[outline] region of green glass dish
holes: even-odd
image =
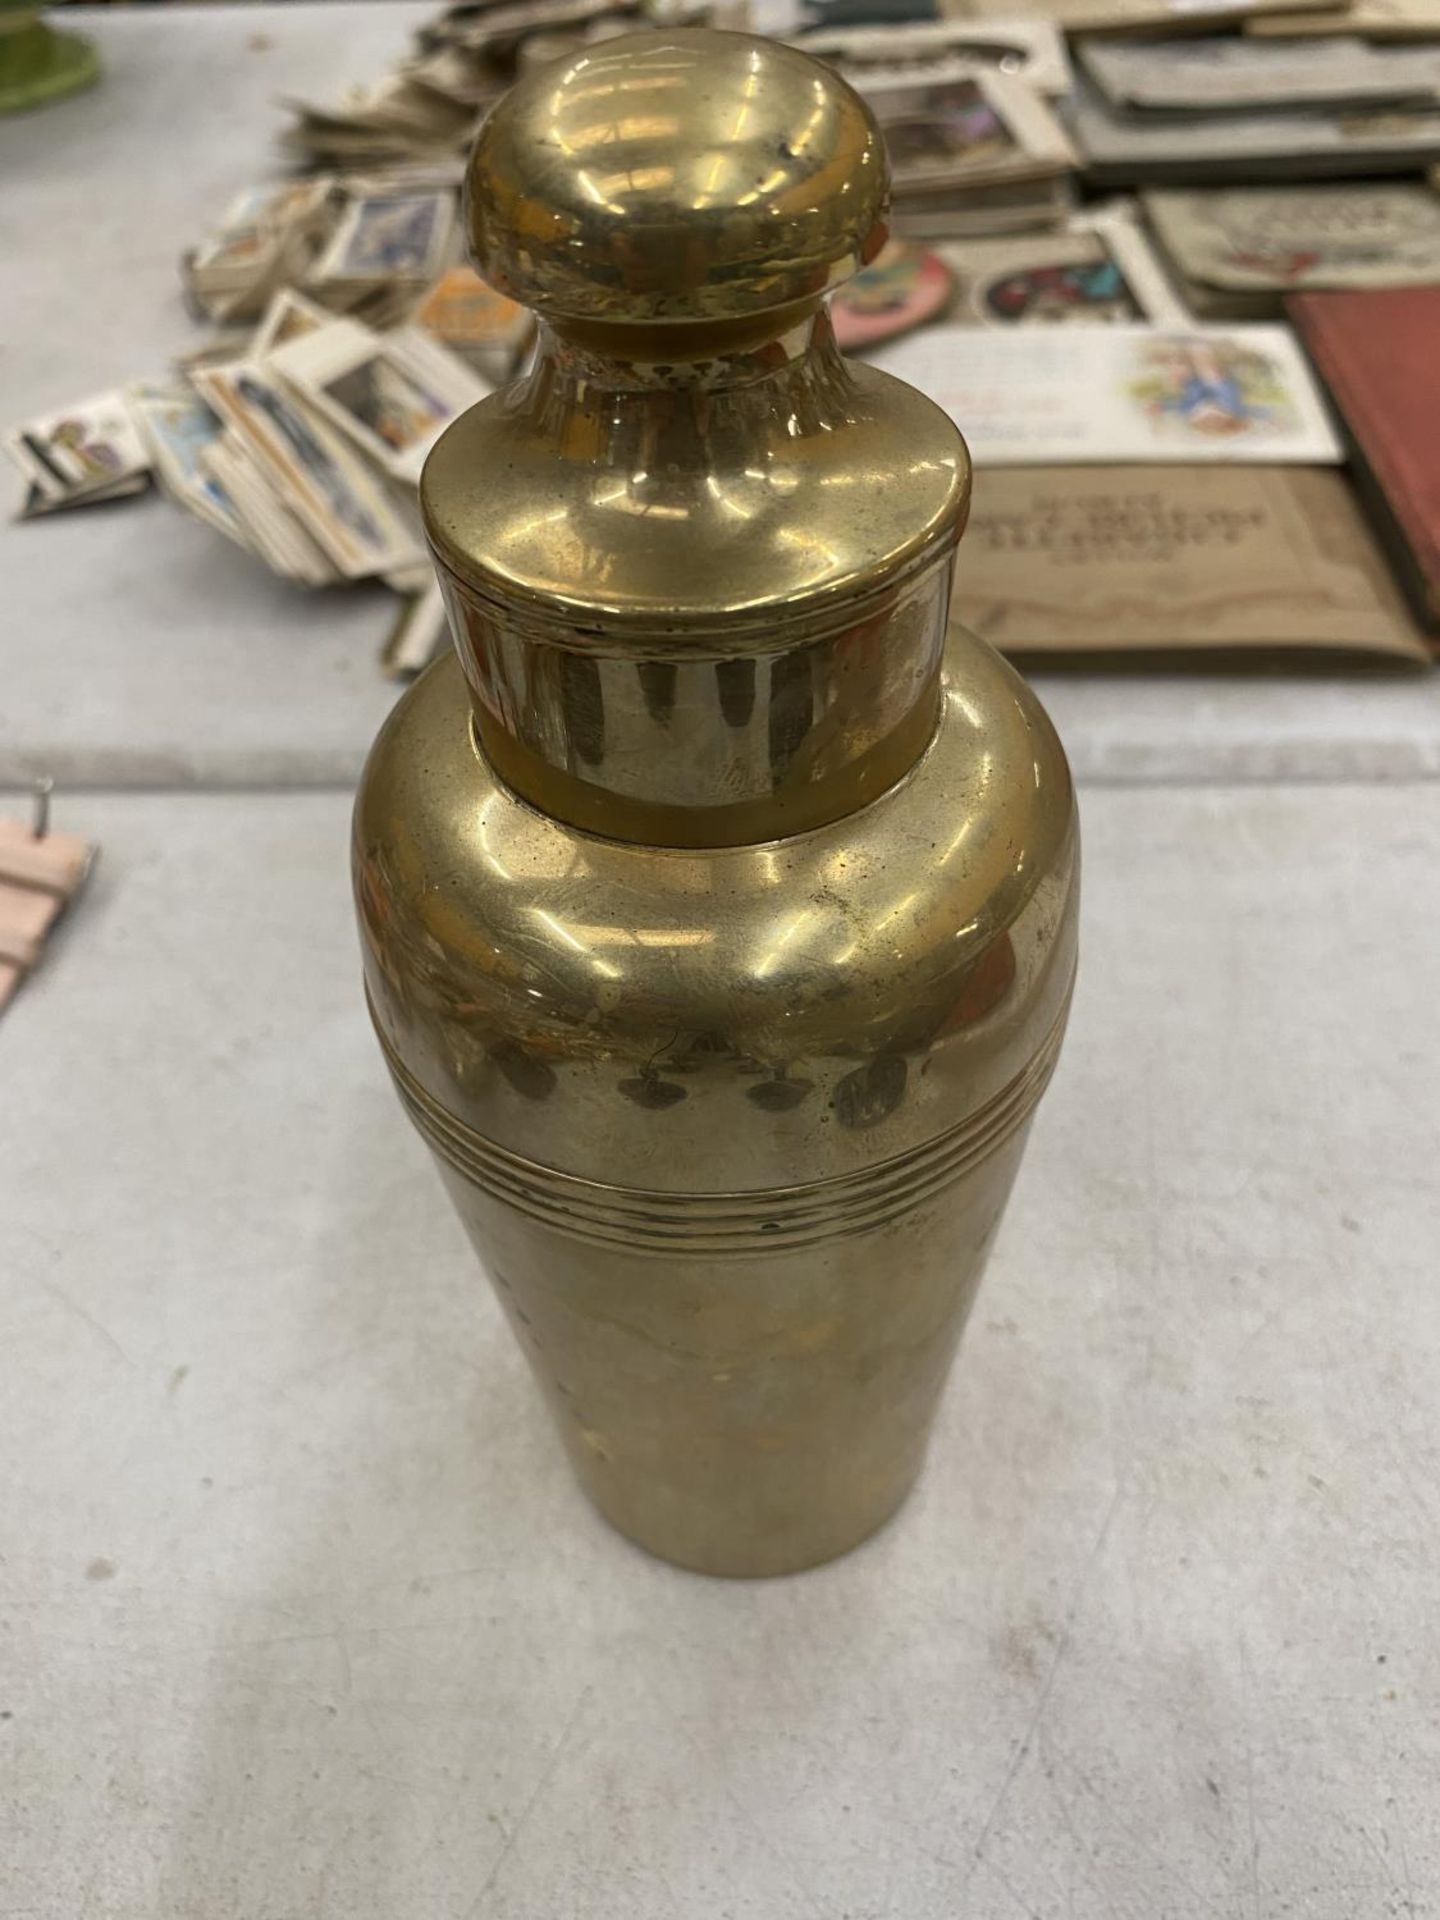
[[[30,6],[0,6],[0,115],[32,109],[83,90],[99,78],[101,67],[98,51],[89,39],[50,27]]]

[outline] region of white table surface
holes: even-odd
[[[102,867],[52,959],[0,1025],[5,1507],[0,1625],[0,1911],[32,1919],[669,1920],[966,1920],[1423,1915],[1440,1892],[1440,1646],[1435,1631],[1440,1375],[1436,841],[1440,787],[1395,787],[1091,792],[1083,798],[1088,867],[1081,983],[1069,1038],[948,1395],[921,1491],[887,1532],[832,1568],[777,1583],[720,1583],[672,1570],[623,1543],[585,1506],[421,1147],[402,1121],[360,1007],[342,795],[70,796],[58,821],[104,840]]]
[[[352,780],[393,694],[374,664],[395,603],[378,590],[304,594],[283,584],[166,503],[148,498],[0,529],[8,633],[0,709],[0,781],[51,773],[69,784],[319,784]],[[409,0],[373,0],[370,4],[64,11],[102,44],[107,75],[100,89],[40,113],[0,123],[0,327],[0,422],[6,425],[164,367],[170,354],[200,337],[181,305],[176,258],[217,219],[236,190],[275,168],[276,97],[288,91],[330,99],[350,80],[378,77],[432,8]],[[1307,674],[1043,675],[1038,678],[1081,776],[1109,780],[1397,779],[1440,773],[1440,678],[1322,673]]]

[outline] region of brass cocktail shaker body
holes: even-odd
[[[937,407],[891,378],[838,357],[822,297],[882,243],[888,185],[869,112],[836,76],[793,49],[740,35],[675,31],[615,39],[521,83],[484,125],[471,169],[468,222],[481,271],[541,313],[540,354],[525,378],[457,421],[429,458],[421,496],[457,646],[402,699],[375,746],[356,807],[354,857],[370,1007],[392,1074],[496,1285],[588,1493],[618,1528],[661,1555],[711,1573],[775,1574],[840,1554],[885,1520],[913,1482],[946,1374],[1065,1022],[1074,970],[1078,840],[1068,768],[1049,721],[1022,681],[978,640],[946,631],[951,567],[970,492],[964,443]]]

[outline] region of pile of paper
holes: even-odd
[[[1358,35],[1374,43],[1433,41],[1440,32],[1440,11],[1435,0],[1351,0],[1351,4],[1314,8],[1307,2],[1300,10],[1286,9],[1257,13],[1245,21],[1245,31],[1255,37],[1301,39],[1333,35]]]
[[[232,204],[216,230],[181,259],[182,274],[191,303],[199,314],[223,324],[256,318],[280,286],[302,283],[330,234],[339,209],[333,176],[321,176],[299,181],[272,182],[246,189]]]
[[[153,479],[168,498],[283,577],[307,588],[377,577],[405,597],[389,655],[398,671],[425,663],[444,622],[424,549],[415,494],[422,460],[445,424],[514,373],[534,334],[531,317],[457,261],[459,161],[446,159],[262,185],[240,195],[212,234],[181,261],[193,308],[221,328],[168,372],[26,423],[6,437],[6,449],[25,482],[19,510],[26,518],[139,492]]]
[[[1301,37],[1232,33],[1191,38],[1126,39],[1083,37],[1076,48],[1082,76],[1074,104],[1074,129],[1094,183],[1112,186],[1216,183],[1351,177],[1419,171],[1440,157],[1440,44],[1378,45],[1354,33]],[[1440,7],[1432,31],[1440,33]]]
[[[857,89],[876,79],[925,77],[938,66],[996,72],[1020,81],[1051,98],[1063,98],[1070,90],[1072,75],[1064,38],[1056,24],[1044,18],[1001,17],[977,23],[917,22],[891,26],[810,28],[795,35],[794,45],[836,67]]]
[[[295,119],[281,139],[285,150],[304,162],[337,167],[412,161],[425,162],[453,158],[473,135],[485,98],[465,101],[423,76],[426,63],[418,63],[370,88],[353,89],[330,107],[295,99],[286,102]]]
[[[302,289],[331,309],[355,313],[382,326],[410,308],[458,254],[456,196],[461,164],[450,160],[441,166],[412,164],[380,174],[352,175],[322,174],[304,181],[247,189],[229,209],[216,231],[182,259],[182,273],[192,306],[200,316],[229,326],[257,319],[283,287]]]
[[[1191,312],[1210,318],[1278,317],[1287,293],[1314,288],[1366,288],[1440,284],[1440,196],[1426,183],[1400,181],[1353,184],[1201,190],[1152,190],[1143,196],[1144,209],[1163,257]]]
[[[971,526],[957,566],[957,613],[1007,650],[1048,654],[1351,651],[1416,662],[1429,658],[1440,623],[1440,441],[1419,425],[1440,349],[1440,0],[1361,0],[1331,8],[1294,0],[940,0],[940,21],[909,21],[910,0],[808,0],[803,41],[840,66],[872,101],[890,142],[899,230],[928,235],[951,291],[900,344],[902,288],[919,316],[921,273],[897,274],[890,328],[879,289],[847,330],[877,362],[931,394],[964,430],[977,468]],[[1344,312],[1350,337],[1374,340],[1374,367],[1407,366],[1369,412],[1320,359],[1318,377],[1287,321],[1304,307],[1310,339],[1326,301],[1372,301]],[[1063,89],[1055,84],[1056,56],[1070,60]]]
[[[461,1],[421,29],[416,53],[373,86],[354,89],[329,105],[293,99],[286,102],[294,118],[282,141],[287,153],[312,165],[345,167],[450,158],[465,153],[486,110],[528,69],[578,50],[588,43],[648,25],[656,8],[645,0],[519,0],[518,4]],[[667,24],[723,24],[719,9],[705,0],[683,0],[666,10]]]
[[[915,236],[975,235],[1055,224],[1071,206],[1070,182],[1076,163],[1075,151],[1055,112],[1039,91],[1010,75],[948,62],[914,74],[865,75],[859,83],[885,137],[892,171],[895,230]]]
[[[280,575],[306,588],[379,577],[406,601],[385,658],[398,671],[423,665],[443,629],[443,615],[422,540],[415,492],[427,449],[450,419],[514,374],[534,337],[533,317],[483,283],[461,258],[458,197],[466,151],[483,114],[527,66],[646,22],[651,0],[524,0],[524,4],[459,4],[422,28],[415,53],[377,83],[324,106],[294,100],[281,148],[317,172],[247,188],[180,263],[190,307],[215,330],[168,371],[25,423],[5,436],[6,450],[24,480],[18,511],[27,518],[145,491],[153,478],[165,496]],[[719,21],[708,0],[679,0],[675,21]]]
[[[167,498],[286,578],[309,588],[377,577],[406,597],[405,627],[416,626],[415,600],[432,586],[414,492],[427,450],[449,422],[492,389],[473,367],[418,323],[378,332],[352,317],[333,314],[290,288],[278,292],[247,342],[229,352],[27,425],[7,438],[7,450],[28,484],[24,511],[33,514],[105,500],[155,480]],[[432,596],[425,601],[427,636],[418,664],[427,656],[441,622]]]

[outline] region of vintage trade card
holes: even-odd
[[[331,243],[313,271],[316,281],[364,282],[397,280],[423,282],[432,281],[444,266],[454,223],[454,196],[448,192],[434,191],[369,196],[353,200],[343,213]]]
[[[498,384],[511,375],[534,337],[535,320],[527,310],[490,286],[467,264],[449,268],[424,297],[412,316],[414,323],[472,364],[477,370]]]
[[[384,646],[381,657],[382,670],[391,678],[410,678],[424,669],[446,643],[449,630],[442,592],[438,580],[433,578],[420,593],[407,596]]]
[[[333,584],[342,577],[274,489],[270,481],[233,430],[229,429],[200,453],[199,466],[228,496],[241,522],[245,544],[275,573],[307,587]]]
[[[167,382],[135,382],[127,391],[128,402],[150,450],[154,471],[162,489],[175,500],[243,544],[243,529],[233,503],[201,463],[201,455],[225,431],[220,418],[188,381],[177,378]]]
[[[201,369],[194,376],[199,391],[236,432],[283,500],[295,512],[341,574],[348,578],[366,577],[418,559],[419,544],[389,498],[380,476],[370,471],[338,433],[299,400],[260,362],[238,362],[227,368]]]
[[[274,349],[332,323],[336,315],[291,287],[284,287],[276,293],[247,346],[246,357],[262,360]]]
[[[110,488],[149,471],[149,449],[121,393],[106,393],[27,423],[4,437],[7,451],[26,478],[52,500],[78,501],[102,488]]]
[[[402,480],[416,481],[426,453],[448,422],[491,391],[491,387],[446,348],[416,328],[378,335],[353,320],[339,319],[276,350],[269,359],[276,373],[388,472]]]

